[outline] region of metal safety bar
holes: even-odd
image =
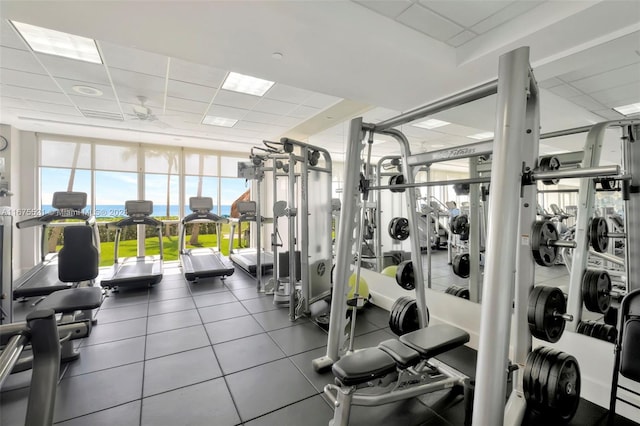
[[[12,336],[0,355],[0,390],[6,379],[11,373],[29,339],[23,332]]]

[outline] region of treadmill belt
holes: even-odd
[[[193,281],[198,278],[202,278],[222,276],[229,276],[233,274],[234,270],[232,265],[219,253],[211,249],[199,249],[189,251],[185,254],[180,255],[185,277],[188,281]]]
[[[15,285],[18,287],[13,290],[13,299],[22,298],[35,297],[48,295],[56,291],[72,288],[74,283],[63,283],[58,278],[57,258],[56,261],[49,262],[45,265],[38,265],[34,268],[40,268],[36,271],[30,271],[16,281]]]
[[[151,256],[145,257],[133,257],[120,260],[118,264],[114,264],[111,277],[106,279],[101,280],[101,286],[107,287],[127,285],[154,285],[161,281],[163,274],[163,263],[160,258]]]
[[[255,250],[251,249],[241,250],[230,255],[230,259],[237,265],[251,274],[255,275],[257,268],[257,254]],[[262,252],[261,266],[263,273],[273,268],[273,254],[268,252]]]

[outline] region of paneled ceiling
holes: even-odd
[[[464,0],[260,1],[13,1],[0,1],[0,122],[24,130],[137,142],[149,142],[243,152],[264,141],[289,135],[327,148],[339,158],[344,151],[350,117],[361,115],[374,122],[495,78],[500,54],[524,45],[531,47],[531,62],[542,91],[542,131],[550,131],[624,117],[611,108],[640,101],[640,1],[501,1]],[[473,142],[469,135],[494,130],[494,96],[432,117],[452,124],[429,130],[409,125],[402,126],[415,150],[431,150]],[[88,63],[32,51],[8,21],[13,20],[95,39],[104,64]],[[276,82],[262,97],[221,89],[228,72],[237,72]],[[208,115],[238,120],[233,127],[205,125],[201,121]],[[395,153],[396,146],[381,139],[374,149],[379,155]],[[581,142],[568,142],[563,145],[548,143],[542,147],[549,150],[574,149]],[[140,106],[148,109],[147,119],[139,119]],[[87,87],[102,93],[93,97]]]

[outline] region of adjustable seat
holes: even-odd
[[[396,371],[396,363],[390,355],[378,348],[366,348],[344,357],[334,364],[332,368],[333,373],[340,383],[346,386],[354,386],[374,379],[379,378]]]
[[[57,291],[48,296],[38,305],[38,309],[51,309],[58,313],[66,314],[78,311],[91,310],[100,307],[102,300],[102,291],[100,287],[84,287]]]
[[[428,359],[467,343],[470,338],[469,334],[463,330],[447,324],[437,324],[411,332],[400,337],[400,342],[417,351],[423,359]]]
[[[401,369],[405,369],[418,363],[420,359],[420,354],[413,349],[403,344],[396,339],[390,339],[379,343],[378,348],[390,355]]]

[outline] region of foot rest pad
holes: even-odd
[[[413,349],[403,344],[396,339],[390,339],[379,343],[378,348],[390,355],[400,367],[404,369],[417,363],[420,359],[420,354]]]
[[[465,331],[456,327],[446,324],[437,324],[411,332],[400,337],[400,342],[417,351],[422,358],[428,359],[467,343],[470,338],[469,334]]]
[[[386,375],[396,370],[396,363],[390,355],[378,348],[366,348],[344,357],[334,364],[332,368],[333,373],[338,380],[345,386],[351,386],[363,383]]]
[[[51,309],[58,313],[69,313],[80,310],[94,309],[100,307],[102,300],[102,291],[100,287],[82,287],[57,291],[49,295],[39,304],[38,309]]]

